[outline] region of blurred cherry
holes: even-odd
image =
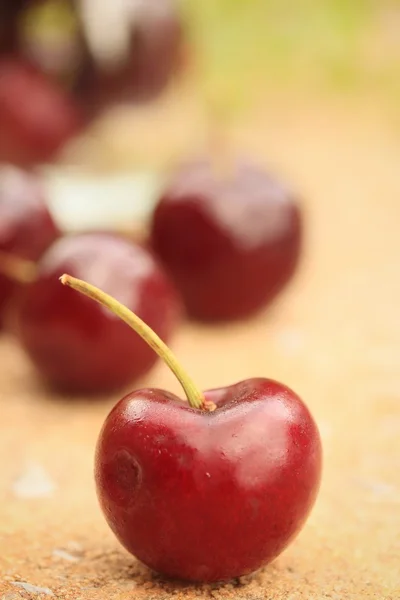
[[[90,104],[103,107],[111,104],[130,102],[137,100],[146,100],[160,93],[181,70],[185,60],[184,27],[182,15],[175,0],[127,0],[125,12],[111,12],[109,19],[115,19],[115,29],[119,31],[119,36],[111,36],[106,7],[102,8],[104,15],[100,14],[98,21],[88,14],[82,13],[83,24],[92,58],[91,66],[87,68],[80,90]],[[121,9],[121,4],[116,2],[117,10]],[[95,1],[92,5],[96,13]]]
[[[44,255],[38,265],[36,280],[25,288],[16,306],[17,333],[22,346],[42,376],[59,388],[74,393],[105,393],[119,389],[146,373],[156,363],[157,357],[153,351],[139,336],[135,336],[120,320],[100,306],[60,285],[59,278],[66,271],[101,286],[109,293],[114,295],[151,326],[164,341],[170,340],[180,317],[180,301],[168,278],[148,251],[115,235],[100,233],[83,233],[63,237],[56,241]]]
[[[181,69],[184,60],[183,23],[177,0],[133,0],[106,2],[98,0],[17,0],[13,3],[0,0],[0,160],[26,166],[55,160],[63,146],[94,118],[114,104],[148,100],[160,93]]]
[[[154,212],[151,228],[152,246],[169,271],[184,299],[188,314],[202,320],[226,320],[246,317],[270,304],[289,282],[296,270],[301,255],[303,232],[302,212],[297,197],[279,181],[256,165],[246,161],[235,161],[219,164],[211,160],[199,160],[182,165],[172,177]]]
[[[4,161],[27,166],[37,163],[53,160],[65,143],[80,131],[83,121],[79,109],[66,92],[31,66],[13,58],[3,58],[0,62],[0,161]]]
[[[38,179],[33,174],[29,174],[10,166],[2,165],[0,169],[0,252],[5,252],[17,257],[34,261],[38,260],[51,243],[59,236],[59,231],[45,203],[45,194]],[[2,321],[3,313],[18,285],[15,280],[0,274],[0,325]]]

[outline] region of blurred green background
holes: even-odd
[[[246,102],[256,90],[293,86],[300,92],[366,92],[396,101],[400,98],[400,2],[390,0],[184,0],[183,5],[189,16],[193,34],[199,47],[203,77],[207,87],[234,100],[236,94]]]

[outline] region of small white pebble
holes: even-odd
[[[65,550],[56,548],[57,549],[54,549],[52,554],[54,558],[59,558],[65,560],[69,562],[79,562],[79,557],[73,555],[66,551]]]
[[[392,485],[384,482],[376,481],[371,481],[370,483],[369,481],[369,486],[372,492],[377,495],[390,495],[395,493],[396,492],[396,488]]]
[[[357,484],[371,491],[374,495],[381,496],[391,495],[396,493],[396,487],[386,482],[375,480],[368,480],[356,478],[355,481]]]
[[[38,595],[43,594],[49,596],[54,596],[53,592],[48,588],[43,588],[35,586],[25,582],[14,582],[11,584],[17,587],[23,588],[25,591],[34,595]]]
[[[84,550],[81,544],[75,541],[68,541],[63,547],[66,551],[75,555],[79,556],[83,556],[84,552]]]
[[[50,497],[54,493],[55,485],[41,464],[31,463],[27,465],[25,470],[15,482],[12,487],[14,495],[20,498],[30,499]]]

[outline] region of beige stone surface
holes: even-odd
[[[121,600],[147,598],[156,600],[204,598],[248,600],[399,600],[400,594],[400,220],[399,132],[374,113],[353,108],[327,107],[317,112],[310,106],[288,113],[283,106],[262,118],[254,115],[254,122],[237,134],[237,140],[288,178],[302,192],[307,223],[307,245],[302,266],[293,284],[270,311],[252,321],[222,328],[185,324],[175,338],[174,348],[201,387],[221,385],[254,375],[270,376],[284,381],[298,392],[310,406],[321,428],[325,455],[323,482],[318,502],[303,532],[286,552],[262,572],[228,585],[182,586],[157,580],[122,549],[109,531],[98,508],[92,478],[93,449],[101,424],[116,398],[74,401],[54,396],[41,384],[15,342],[3,336],[0,345],[0,599],[55,597],[61,600]],[[180,391],[172,377],[161,364],[143,382]],[[34,588],[22,588],[17,582],[42,587],[42,594],[34,595]]]

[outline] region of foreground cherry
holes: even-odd
[[[102,233],[86,233],[63,237],[50,247],[38,264],[35,280],[25,287],[16,306],[16,321],[17,333],[22,346],[42,376],[56,387],[72,393],[105,393],[122,388],[147,372],[154,364],[157,357],[140,338],[131,335],[120,321],[99,306],[95,306],[86,298],[77,295],[59,285],[58,279],[65,270],[104,287],[150,323],[161,336],[168,340],[174,331],[180,312],[180,305],[173,287],[165,274],[148,251],[118,236]]]
[[[300,257],[302,234],[301,212],[295,197],[269,174],[256,166],[243,162],[221,165],[205,160],[183,165],[173,177],[154,212],[151,230],[151,243],[172,276],[185,301],[188,312],[193,317],[204,320],[226,320],[246,317],[272,302],[289,281],[294,273]]]
[[[0,169],[0,252],[9,254],[11,258],[16,257],[36,261],[60,234],[59,230],[52,217],[45,202],[45,194],[37,177],[16,168],[4,164]],[[29,274],[24,268],[25,262],[21,261],[22,269],[17,267],[16,277],[9,277],[4,274],[4,269],[0,276],[0,320],[18,286],[16,279],[24,281]]]
[[[116,405],[107,418],[98,441],[95,470],[98,497],[108,524],[126,549],[152,569],[166,576],[198,582],[225,580],[253,572],[274,559],[300,531],[316,499],[320,481],[322,453],[318,429],[309,411],[297,395],[283,384],[267,379],[255,378],[202,394],[183,371],[169,349],[143,322],[109,296],[82,281],[63,275],[61,281],[110,309],[139,333],[166,362],[181,382],[187,397],[187,403],[169,392],[158,389],[142,389],[129,394]]]

